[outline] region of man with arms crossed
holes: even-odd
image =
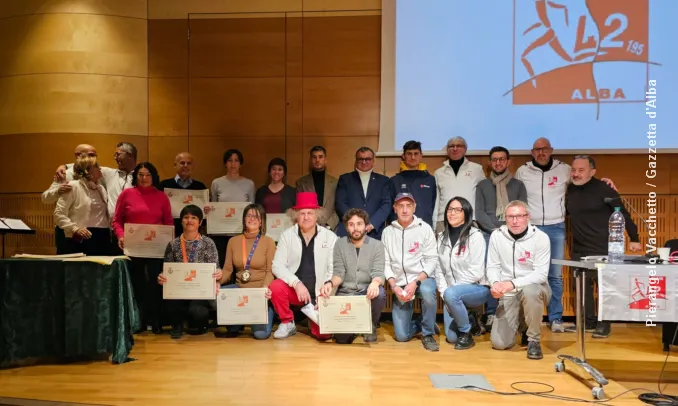
[[[269,286],[273,306],[281,321],[280,325],[274,334],[274,338],[283,339],[295,334],[297,330],[294,321],[294,315],[289,305],[304,307],[300,310],[310,318],[311,334],[321,340],[329,339],[330,335],[321,335],[317,324],[316,299],[324,285],[331,284],[333,268],[333,250],[337,237],[333,232],[317,224],[318,208],[317,197],[314,192],[297,192],[296,204],[293,208],[297,216],[297,224],[287,229],[281,234],[273,261],[272,271],[276,278]]]
[[[419,332],[423,334],[422,343],[426,350],[439,351],[439,345],[433,336],[440,333],[436,322],[437,298],[435,273],[438,261],[436,239],[432,228],[424,220],[415,217],[416,203],[412,194],[402,193],[396,196],[394,206],[397,217],[383,232],[382,239],[385,249],[385,266],[384,273],[394,295],[392,314],[396,341],[404,342],[409,340]],[[415,296],[421,297],[421,320],[412,320]]]
[[[641,251],[641,246],[639,240],[637,228],[616,191],[601,180],[595,178],[596,167],[594,158],[587,155],[576,155],[572,163],[572,182],[568,187],[566,208],[570,218],[573,241],[571,259],[576,261],[586,256],[608,255],[609,219],[615,207],[620,207],[625,219],[625,226],[631,240],[630,247],[632,251]],[[611,326],[609,321],[596,322],[593,293],[593,282],[598,278],[596,273],[588,273],[588,283],[585,289],[585,310],[586,316],[585,329],[590,330],[595,328],[592,338],[607,338],[611,333]],[[607,197],[613,199],[608,203],[604,202]]]
[[[334,258],[333,262],[334,272],[330,284],[324,284],[321,293],[326,296],[330,296],[333,288],[337,288],[336,296],[365,296],[371,301],[372,321],[372,333],[364,336],[364,342],[377,342],[377,326],[387,298],[383,287],[385,279],[384,272],[384,247],[381,242],[366,235],[366,227],[369,222],[369,215],[362,209],[350,209],[342,219],[348,232],[348,236],[340,238],[334,246]],[[356,336],[352,334],[335,334],[335,341],[340,344],[351,344]]]
[[[511,201],[505,211],[506,224],[492,233],[489,244],[489,251],[486,270],[491,289],[491,295],[499,301],[491,333],[491,342],[494,349],[500,350],[509,349],[514,345],[516,332],[524,330],[521,345],[527,345],[527,359],[542,359],[543,355],[540,343],[540,330],[544,305],[550,300],[551,290],[547,282],[550,259],[550,241],[546,234],[531,224],[527,204],[521,201]]]

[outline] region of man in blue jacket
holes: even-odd
[[[371,221],[366,228],[368,237],[380,239],[387,220],[391,212],[391,188],[387,177],[373,171],[375,152],[369,147],[361,147],[355,153],[355,171],[341,175],[337,184],[335,206],[339,218],[343,218],[345,213],[354,208],[362,209],[367,212]],[[348,235],[344,224],[340,222],[336,233],[340,238]]]
[[[423,156],[420,142],[412,140],[404,143],[403,150],[402,161],[400,167],[401,172],[393,176],[390,180],[392,189],[391,192],[392,201],[398,193],[408,193],[413,195],[417,202],[415,215],[434,228],[433,218],[433,214],[437,197],[437,191],[435,177],[428,172],[426,168],[426,164],[420,163]],[[397,217],[394,210],[390,212],[389,221],[394,221]]]

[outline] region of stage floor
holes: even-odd
[[[285,340],[257,341],[250,337],[248,328],[239,338],[215,338],[212,333],[201,336],[187,336],[175,342],[167,334],[156,336],[149,332],[138,336],[131,356],[137,360],[121,365],[112,365],[106,361],[56,366],[34,366],[0,371],[0,404],[43,405],[43,402],[20,402],[15,398],[106,405],[324,405],[448,405],[452,404],[501,405],[556,405],[564,402],[527,395],[511,396],[456,390],[434,389],[428,374],[482,374],[497,391],[513,392],[509,384],[519,381],[543,382],[555,387],[554,394],[592,400],[591,389],[568,373],[556,373],[554,367],[558,354],[577,355],[575,335],[571,333],[551,334],[544,325],[542,343],[544,360],[527,360],[525,347],[500,352],[490,348],[489,335],[476,338],[476,347],[460,352],[442,340],[440,352],[425,351],[418,337],[405,344],[394,341],[391,323],[382,323],[377,344],[366,345],[359,336],[352,345],[342,346],[332,342],[318,343],[308,335],[307,329],[300,326],[297,335]],[[611,382],[604,389],[608,398],[638,386],[656,393],[659,373],[666,356],[662,351],[661,330],[638,324],[614,324],[611,338],[600,340],[587,337],[587,356],[590,363],[601,370]],[[678,396],[678,349],[671,347],[676,353],[671,355],[663,377],[663,392]],[[616,405],[639,405],[638,393],[624,395],[610,403]],[[569,372],[584,373],[571,363],[566,363]],[[522,385],[524,390],[542,390],[546,388]]]

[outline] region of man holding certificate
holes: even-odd
[[[294,321],[294,315],[289,306],[303,306],[302,310],[310,319],[311,334],[320,340],[330,339],[330,335],[321,335],[314,308],[316,303],[316,298],[325,284],[330,284],[333,270],[333,250],[337,237],[332,231],[317,225],[317,219],[319,207],[316,192],[298,192],[296,200],[297,204],[293,207],[297,216],[297,224],[283,232],[279,240],[272,266],[274,275],[278,278],[270,284],[271,300],[281,322],[273,337],[281,340],[295,334],[297,330]]]
[[[187,205],[180,213],[183,230],[182,234],[167,245],[164,259],[165,263],[165,271],[157,277],[158,284],[163,285],[164,297],[192,297],[205,296],[213,299],[218,288],[218,283],[222,278],[222,271],[218,267],[218,255],[215,243],[209,237],[200,235],[198,230],[203,219],[203,213],[200,207],[193,205]],[[207,329],[210,309],[215,307],[214,300],[204,299],[184,300],[172,299],[164,301],[166,309],[172,320],[172,328],[171,335],[173,339],[179,339],[183,334],[183,322],[188,312],[189,333],[197,335],[206,333]],[[169,268],[183,270],[189,264],[211,265],[213,273],[207,282],[197,281],[198,275],[193,275],[193,270],[186,276],[186,271],[169,274]],[[197,269],[196,274],[202,270]]]
[[[439,351],[439,346],[434,337],[440,332],[435,322],[437,306],[437,297],[435,275],[438,263],[436,240],[433,230],[426,222],[414,215],[416,205],[413,195],[406,193],[400,193],[395,198],[394,208],[398,218],[383,231],[382,240],[385,247],[385,267],[384,272],[394,295],[392,314],[396,341],[406,342],[421,331],[423,347],[430,351]],[[421,298],[421,320],[413,320],[413,302],[417,296]]]
[[[366,226],[370,224],[369,215],[362,209],[351,209],[344,214],[342,219],[349,236],[340,238],[334,246],[333,273],[331,283],[323,285],[321,292],[323,296],[330,296],[333,288],[337,288],[336,296],[359,296],[365,300],[369,300],[371,307],[371,319],[367,308],[365,308],[366,314],[360,314],[357,308],[353,319],[356,325],[351,326],[353,323],[334,320],[333,316],[341,318],[341,315],[323,314],[322,325],[331,329],[336,322],[341,322],[341,329],[352,328],[357,332],[364,321],[370,321],[372,331],[364,336],[364,342],[377,342],[377,326],[384,306],[386,302],[386,295],[383,286],[385,280],[384,271],[385,254],[383,244],[379,241],[366,235]],[[335,334],[335,339],[338,344],[349,344],[353,342],[356,334]]]

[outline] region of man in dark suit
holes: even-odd
[[[335,211],[335,194],[338,180],[327,173],[327,154],[325,148],[321,146],[313,146],[310,151],[310,160],[309,164],[310,170],[309,174],[297,180],[296,185],[297,192],[313,192],[317,194],[318,198],[318,203],[321,207],[318,211],[318,218],[317,223],[334,231],[339,223],[339,218]]]
[[[336,211],[341,219],[351,208],[358,208],[366,211],[371,221],[366,228],[368,235],[373,238],[380,239],[383,230],[391,209],[390,181],[388,177],[373,172],[375,153],[370,147],[362,147],[357,150],[355,157],[355,170],[340,176],[337,186],[336,195]],[[342,237],[348,235],[344,223],[337,227],[337,236]]]
[[[176,172],[175,177],[166,179],[160,182],[161,190],[166,188],[171,189],[202,190],[206,190],[207,188],[205,184],[192,178],[193,158],[191,154],[187,152],[182,152],[176,155],[174,165]],[[175,231],[175,236],[180,236],[184,230],[180,219],[175,217],[174,221]]]

